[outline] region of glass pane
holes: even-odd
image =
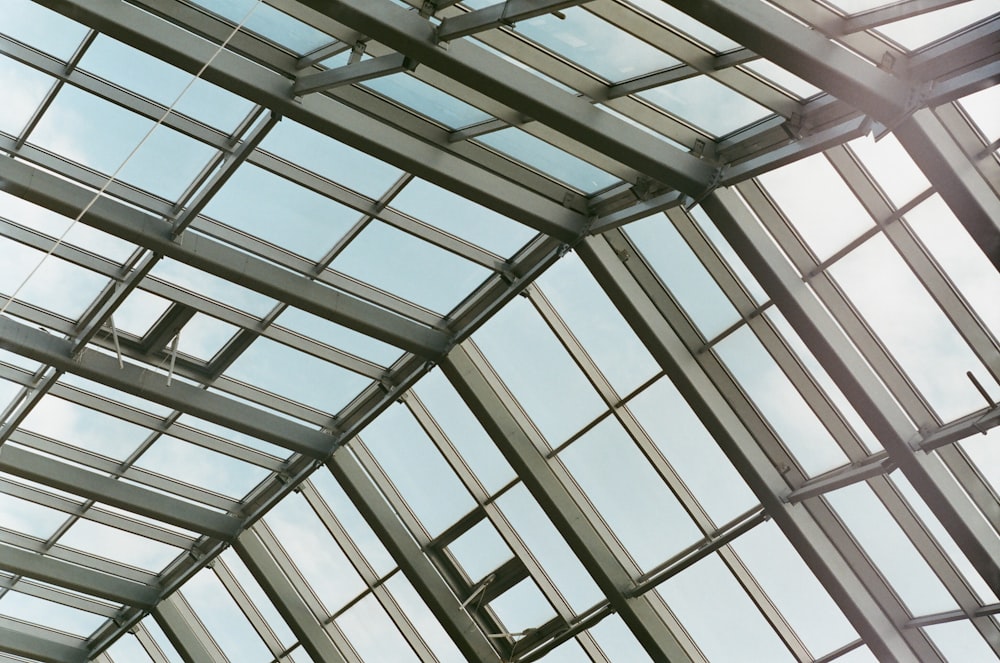
[[[364,662],[378,662],[391,663],[420,660],[409,646],[398,629],[392,622],[375,597],[370,594],[350,608],[347,612],[337,617],[336,622]]]
[[[125,460],[151,432],[147,429],[62,399],[47,395],[41,399],[22,422],[20,428],[52,438],[76,447],[118,460]]]
[[[78,47],[87,31],[84,26],[28,0],[4,0],[4,18],[0,31],[24,43],[49,53],[63,60],[68,60]]]
[[[59,538],[59,544],[151,572],[157,573],[181,553],[179,549],[132,533],[87,520],[78,520]]]
[[[636,560],[642,570],[649,570],[697,540],[701,534],[675,497],[616,419],[607,418],[560,453],[560,457],[584,492],[617,537]]]
[[[66,633],[86,638],[92,633],[105,621],[104,617],[58,603],[13,591],[7,591],[0,599],[0,615],[37,624]]]
[[[513,554],[493,525],[488,520],[484,519],[471,528],[457,539],[449,544],[447,548],[455,558],[473,583],[478,582],[488,574],[513,557]]]
[[[438,122],[451,129],[456,129],[492,119],[491,115],[412,76],[406,72],[402,72],[367,81],[362,84],[374,91]]]
[[[199,619],[211,634],[213,639],[231,661],[263,661],[270,660],[270,653],[261,639],[221,582],[210,569],[203,569],[183,584],[181,592]]]
[[[19,135],[55,81],[55,79],[19,63],[5,56],[0,56],[0,87],[6,91],[17,91],[13,94],[5,94],[5,101],[0,107],[0,130],[15,136]],[[7,26],[3,24],[0,28],[6,30]]]
[[[520,22],[516,26],[516,31],[574,62],[596,73],[611,82],[617,82],[676,65],[680,62],[674,58],[605,21],[582,9],[572,7],[563,10],[558,14],[548,14]]]
[[[0,527],[43,540],[48,539],[65,520],[69,517],[60,511],[19,498],[0,493],[0,513],[2,517],[0,521]],[[0,474],[6,480],[8,475]]]
[[[723,136],[771,115],[771,111],[706,75],[701,75],[642,92],[637,95],[661,107],[687,122],[702,129],[715,136]]]
[[[224,494],[237,499],[243,497],[269,474],[267,470],[213,451],[165,435],[158,438],[154,444],[136,461],[136,465],[169,477]]]

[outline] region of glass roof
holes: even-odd
[[[972,663],[1000,660],[1000,173],[996,2],[771,0],[529,2],[381,0],[124,0],[119,3],[5,1],[0,26],[0,566],[0,661],[83,662],[569,661],[810,662],[899,661]]]

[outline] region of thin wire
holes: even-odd
[[[262,0],[256,0],[250,9],[229,35],[220,44],[212,55],[184,87],[169,106],[102,186],[89,202],[79,213],[57,239],[54,243],[9,297],[0,309],[0,315],[4,314],[17,296],[42,266],[47,259],[59,248],[68,234],[80,220],[104,194],[120,173],[149,138],[152,134],[166,119],[173,111],[175,107],[192,86],[196,82],[241,29],[259,5]]]

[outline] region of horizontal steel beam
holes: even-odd
[[[506,0],[484,8],[444,19],[438,28],[437,38],[443,42],[460,38],[502,26],[511,26],[516,22],[551,13],[573,6],[584,4],[591,0]]]
[[[873,458],[811,478],[794,490],[783,499],[791,504],[832,491],[876,476],[880,476],[888,473],[895,469],[896,465],[887,456]]]
[[[428,328],[345,293],[340,292],[208,237],[191,233],[178,240],[173,237],[171,225],[115,200],[101,197],[91,206],[80,222],[179,261],[365,334],[420,355],[434,356],[447,344],[447,336],[443,332]],[[93,193],[72,183],[12,159],[0,160],[0,190],[74,219],[92,201]]]
[[[313,458],[324,459],[336,448],[338,438],[243,403],[177,380],[168,387],[164,374],[129,363],[120,368],[114,356],[89,349],[74,356],[71,342],[5,317],[0,317],[0,348],[139,397],[266,441]]]
[[[204,71],[202,78],[284,116],[480,204],[514,220],[564,241],[577,239],[586,221],[584,216],[436,145],[353,108],[325,94],[310,95],[296,99],[293,90],[294,83],[281,73],[263,67],[224,49]],[[213,56],[217,47],[190,31],[172,25],[147,12],[116,0],[37,0],[41,4],[190,73],[197,73]]]
[[[241,523],[238,519],[188,502],[105,476],[7,444],[0,448],[0,470],[10,474],[174,525],[192,531],[228,541],[232,540],[240,529]]]
[[[513,64],[495,56],[469,40],[451,41],[444,47],[440,42],[438,30],[430,21],[385,0],[303,0],[305,4],[350,28],[363,33],[460,83],[589,147],[605,154],[619,163],[690,195],[700,197],[709,186],[715,170],[713,166],[592,105],[588,102]]]
[[[405,71],[411,71],[417,66],[417,62],[399,53],[394,53],[331,69],[298,77],[295,82],[292,92],[297,95],[304,95],[378,78]]]
[[[142,609],[150,609],[155,605],[158,598],[158,590],[153,587],[98,571],[0,542],[0,570],[24,576],[64,588]]]
[[[50,638],[30,632],[18,623],[5,619],[0,625],[0,652],[26,657],[30,659],[50,663],[84,663],[89,660],[89,651],[84,647],[65,644]]]

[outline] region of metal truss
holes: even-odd
[[[995,482],[964,445],[999,425],[1000,335],[939,251],[922,240],[907,217],[938,196],[993,267],[1000,270],[1000,163],[997,146],[962,103],[1000,81],[1000,16],[988,16],[923,48],[910,51],[883,34],[900,21],[963,7],[959,0],[906,0],[851,15],[822,0],[628,2],[624,0],[503,1],[478,9],[452,0],[267,0],[245,27],[190,0],[36,0],[83,31],[73,54],[59,56],[0,28],[0,63],[48,81],[16,131],[0,133],[0,243],[101,279],[76,315],[35,294],[4,292],[0,328],[0,450],[0,496],[61,519],[44,537],[0,512],[0,661],[121,661],[120,651],[142,652],[150,661],[225,662],[242,655],[190,587],[206,577],[268,661],[363,662],[368,642],[357,633],[357,616],[415,660],[537,661],[557,649],[599,663],[645,654],[653,661],[709,663],[711,647],[660,590],[705,560],[716,560],[790,661],[833,661],[860,648],[885,661],[954,661],[934,629],[947,623],[967,625],[982,651],[1000,657],[1000,499]],[[873,237],[884,238],[978,363],[969,375],[984,404],[957,417],[943,417],[833,275],[841,261]],[[36,138],[67,90],[84,94],[211,152],[173,199],[108,175],[73,152],[47,148]],[[696,532],[686,546],[645,566],[565,459],[589,430],[612,421]],[[516,379],[478,342],[515,302],[535,317],[597,405],[581,429],[560,440],[546,437]],[[311,258],[210,211],[250,168],[355,215],[348,228]],[[757,500],[726,523],[714,520],[702,494],[633,405],[658,380],[670,382]],[[819,256],[767,185],[767,174],[808,158],[823,159],[870,218],[871,226],[829,255]],[[739,546],[771,520],[857,635],[819,652]],[[244,101],[248,109],[230,129],[218,128],[97,73],[88,58],[111,39]],[[845,461],[823,472],[809,472],[793,450],[813,441],[786,439],[720,349],[730,335],[752,335]],[[544,279],[560,260],[577,261],[618,315],[654,369],[624,394],[591,341],[563,316],[560,287]],[[447,311],[342,265],[374,232],[383,228],[433,256],[425,271],[454,260],[482,275]],[[918,611],[835,505],[837,491],[866,485],[950,602],[947,609]],[[736,316],[722,332],[707,333],[633,228],[655,220],[676,236]],[[398,170],[381,194],[362,193],[273,147],[285,124],[296,123]],[[594,70],[569,32],[543,44],[529,31],[540,19],[596,25],[673,63],[615,79]],[[324,382],[312,402],[233,372],[262,347],[282,348],[316,370],[340,370],[365,386],[344,395]],[[442,211],[410,213],[401,201],[423,181],[531,230],[533,237],[505,254]],[[760,117],[722,135],[650,95],[676,85],[707,82],[760,108]],[[598,597],[581,607],[538,543],[515,525],[504,497],[525,492]],[[851,141],[892,136],[926,178],[927,188],[902,203],[888,196]],[[171,443],[186,445],[262,478],[240,495],[226,493],[224,473],[202,483],[145,461]],[[43,432],[35,426],[53,402],[142,435],[122,458],[86,446],[91,431]],[[294,527],[279,520],[292,503],[316,540],[342,559],[359,591],[347,601],[330,603]],[[71,541],[86,526],[175,551],[171,562],[152,570]],[[365,428],[390,412],[412,423],[428,464],[399,470]],[[13,599],[46,602],[101,623],[84,635],[4,612]],[[431,474],[442,471],[468,508],[444,527],[431,527],[414,489],[437,495]],[[548,617],[513,633],[500,604],[525,585],[536,589]],[[486,530],[509,555],[487,574],[470,573],[458,550]],[[164,275],[175,264],[267,302],[259,310]],[[417,257],[384,241],[361,260],[369,273],[392,274]],[[186,345],[188,330],[206,319],[229,330],[227,340],[203,357]],[[139,301],[163,303],[142,333],[116,326]],[[78,219],[90,240],[56,236],[35,213]],[[604,173],[614,184],[589,190],[564,172],[566,162]],[[799,96],[761,72],[782,67],[819,91]],[[433,114],[452,102],[468,105],[478,120],[452,125]],[[393,80],[430,94],[432,108],[391,89]],[[512,131],[552,158],[501,146]],[[286,321],[296,313],[357,341]],[[483,473],[506,462],[511,472],[498,484]],[[673,14],[678,11],[716,32],[709,36]],[[323,36],[304,50],[283,40]],[[492,453],[476,459],[469,447],[476,438]],[[128,245],[117,253],[94,236]],[[451,390],[450,411],[436,390]]]

